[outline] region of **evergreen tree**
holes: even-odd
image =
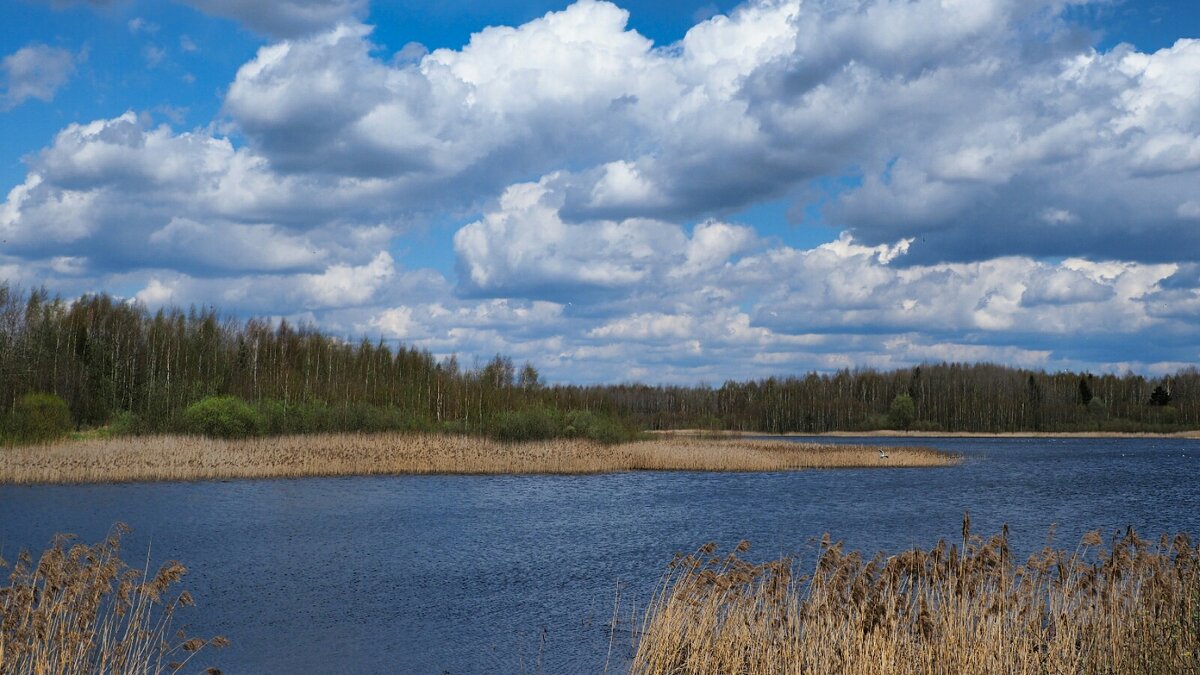
[[[1080,404],[1087,406],[1093,398],[1093,394],[1089,385],[1088,380],[1091,376],[1090,375],[1080,376],[1078,387],[1078,400]]]

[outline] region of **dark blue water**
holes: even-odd
[[[624,616],[645,602],[672,555],[714,540],[728,547],[745,537],[759,560],[805,550],[825,531],[856,549],[893,551],[959,537],[962,513],[970,511],[976,531],[991,535],[1007,522],[1018,550],[1040,548],[1051,525],[1058,524],[1056,541],[1072,548],[1085,530],[1134,527],[1145,534],[1184,531],[1200,535],[1200,441],[1163,439],[832,439],[836,442],[928,445],[959,451],[968,458],[959,466],[935,469],[842,470],[757,474],[633,473],[575,477],[384,477],[89,486],[0,487],[0,555],[11,559],[20,546],[41,551],[56,532],[74,532],[88,542],[98,541],[118,519],[135,527],[126,547],[126,560],[179,558],[192,570],[184,580],[200,604],[185,616],[196,634],[226,634],[234,644],[204,660],[228,673],[370,672],[431,673],[601,672],[610,656],[610,621],[619,585]],[[612,641],[611,668],[618,670],[629,656],[629,631],[620,630]]]

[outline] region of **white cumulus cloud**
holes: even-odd
[[[46,102],[51,101],[57,92],[69,79],[75,69],[75,57],[70,51],[42,44],[34,43],[21,48],[0,60],[0,111],[9,110],[31,98]]]
[[[220,116],[204,128],[178,129],[138,112],[66,125],[42,150],[27,156],[28,172],[0,204],[0,270],[5,278],[73,293],[105,288],[135,289],[145,303],[213,304],[236,312],[309,317],[326,329],[401,338],[442,355],[511,353],[566,378],[688,380],[860,365],[897,366],[928,359],[996,360],[1049,367],[1122,367],[1129,344],[1154,344],[1142,363],[1148,368],[1196,359],[1196,263],[1200,261],[1200,41],[1185,37],[1157,52],[1091,46],[1060,0],[804,0],[751,0],[727,15],[709,13],[676,44],[658,46],[629,27],[629,12],[610,2],[583,0],[519,26],[484,27],[460,48],[429,51],[414,43],[391,55],[374,41],[364,0],[290,0],[274,3],[186,0],[204,12],[234,19],[271,38],[228,84]],[[70,51],[30,44],[3,60],[3,108],[55,96],[75,67]],[[820,246],[787,246],[788,232],[757,229],[749,208],[767,200],[783,202],[795,213],[815,214],[843,236]],[[424,245],[452,246],[457,269],[420,269]]]

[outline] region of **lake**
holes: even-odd
[[[55,532],[74,532],[89,544],[102,539],[117,520],[133,526],[123,554],[128,562],[180,560],[191,569],[184,582],[199,604],[180,615],[195,634],[225,634],[233,645],[199,660],[229,673],[570,673],[620,671],[630,656],[629,614],[644,605],[673,554],[716,540],[726,549],[747,538],[755,560],[796,552],[811,562],[813,542],[827,531],[852,549],[893,551],[959,538],[962,514],[969,510],[976,533],[993,535],[1007,522],[1016,552],[1027,553],[1043,545],[1053,524],[1059,546],[1073,548],[1086,530],[1135,528],[1146,536],[1185,531],[1200,535],[1200,440],[1148,439],[823,438],[824,442],[930,446],[960,452],[967,458],[958,466],[931,469],[841,470],[754,474],[626,473],[590,476],[416,476],[74,486],[0,487],[0,555],[11,560],[22,546],[40,553]],[[615,634],[609,627],[619,588],[622,620]]]

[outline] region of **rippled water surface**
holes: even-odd
[[[180,559],[192,570],[184,580],[200,604],[187,615],[195,633],[228,635],[233,646],[206,659],[227,673],[374,672],[451,673],[569,673],[619,670],[631,651],[627,624],[614,634],[608,629],[619,587],[624,616],[644,602],[674,552],[691,550],[711,539],[727,546],[748,538],[758,559],[807,550],[824,531],[866,551],[932,545],[938,538],[958,536],[962,513],[969,510],[976,530],[989,535],[1009,523],[1016,548],[1026,552],[1042,545],[1052,524],[1058,524],[1056,541],[1073,547],[1084,530],[1134,527],[1146,534],[1185,531],[1200,535],[1200,441],[1169,439],[835,439],[839,442],[930,445],[963,453],[967,460],[958,466],[935,469],[848,470],[757,474],[633,473],[571,477],[535,476],[509,477],[448,476],[384,477],[87,486],[0,487],[0,555],[10,559],[21,546],[41,551],[55,532],[72,531],[91,543],[103,537],[116,520],[132,524],[125,559]]]

